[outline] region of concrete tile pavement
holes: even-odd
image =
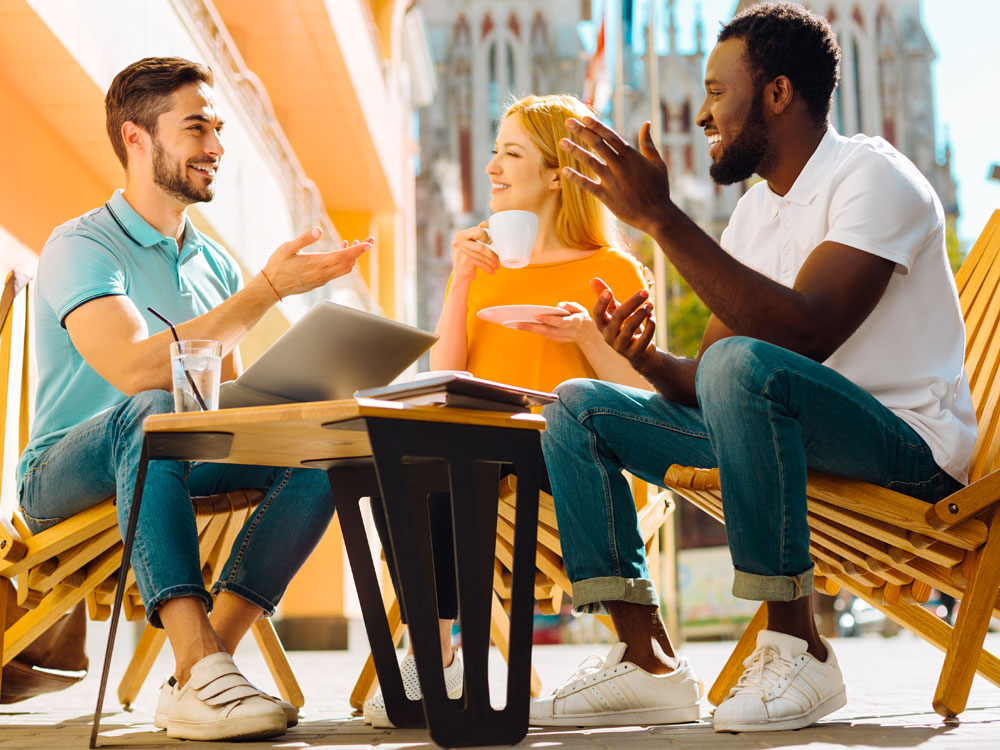
[[[931,700],[942,659],[942,654],[906,632],[888,639],[877,636],[832,642],[848,681],[848,705],[817,725],[800,731],[759,734],[717,735],[712,731],[706,703],[701,723],[688,725],[589,729],[532,729],[520,746],[561,750],[635,750],[696,747],[700,750],[752,750],[772,748],[823,750],[837,747],[968,750],[1000,749],[1000,689],[977,677],[960,725],[947,728],[931,709]],[[171,740],[151,726],[157,687],[173,666],[167,653],[161,655],[131,712],[121,711],[113,693],[131,652],[132,635],[127,626],[120,633],[102,725],[101,745],[150,750],[212,748],[334,748],[341,750],[376,746],[387,750],[435,748],[425,730],[375,730],[350,714],[347,698],[367,653],[362,630],[352,634],[352,649],[344,652],[292,652],[289,656],[307,699],[299,726],[281,738],[259,743],[200,743]],[[91,674],[79,685],[67,691],[0,708],[0,750],[45,750],[86,748],[98,684],[105,628],[92,626],[88,651],[93,659]],[[590,646],[544,646],[535,648],[535,664],[547,691],[556,686],[590,653],[606,653],[607,645]],[[683,651],[708,686],[730,653],[732,642],[687,644]],[[266,690],[275,688],[253,643],[247,643],[237,654],[237,661],[250,678]],[[496,653],[491,663],[491,687],[494,696],[502,696],[506,669]],[[990,634],[987,642],[995,654],[1000,648],[1000,634]]]

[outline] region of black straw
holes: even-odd
[[[182,365],[182,369],[191,387],[199,405],[202,410],[208,410],[206,404],[189,372]],[[179,340],[177,333],[173,324],[165,317],[147,305],[147,310],[169,326],[171,332],[176,342],[180,341]]]

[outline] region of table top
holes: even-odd
[[[544,430],[545,420],[538,414],[496,412],[436,406],[415,406],[410,404],[369,399],[346,399],[334,401],[311,402],[197,412],[161,414],[148,417],[142,425],[145,433],[228,433],[234,436],[228,457],[216,460],[226,463],[297,467],[310,466],[309,462],[333,459],[363,458],[372,455],[364,418],[397,419],[519,429]]]

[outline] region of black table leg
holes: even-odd
[[[432,739],[444,748],[518,743],[527,733],[530,692],[530,663],[537,506],[541,459],[538,432],[525,430],[368,418],[367,424],[385,506],[387,525],[398,574],[424,700],[423,707]],[[412,491],[406,479],[406,463],[429,458],[443,459],[449,466],[460,620],[465,658],[465,691],[461,700],[448,700],[444,684],[426,497]],[[506,707],[494,711],[489,702],[488,673],[489,628],[492,606],[492,583],[498,499],[499,466],[502,462],[516,466],[518,484]]]
[[[392,640],[359,506],[360,498],[378,496],[381,492],[373,465],[329,469],[328,474],[351,570],[359,600],[374,662],[389,719],[397,728],[425,726],[425,720],[420,700],[412,701],[406,698]],[[398,597],[402,607],[402,598]]]
[[[147,436],[143,441],[133,496],[125,536],[123,540],[123,555],[118,577],[114,602],[111,615],[109,631],[97,702],[95,710],[89,747],[96,749],[104,700],[118,624],[136,530],[149,457],[149,441]]]

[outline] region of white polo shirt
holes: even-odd
[[[915,430],[927,442],[938,465],[957,480],[966,484],[976,432],[975,414],[964,366],[965,330],[956,287],[945,249],[945,220],[941,203],[927,180],[911,162],[885,140],[860,135],[847,139],[830,127],[786,196],[775,195],[766,182],[757,183],[741,198],[721,239],[722,247],[739,261],[790,288],[810,252],[824,241],[837,242],[896,262],[895,271],[880,301],[859,328],[824,363],[872,394]]]

